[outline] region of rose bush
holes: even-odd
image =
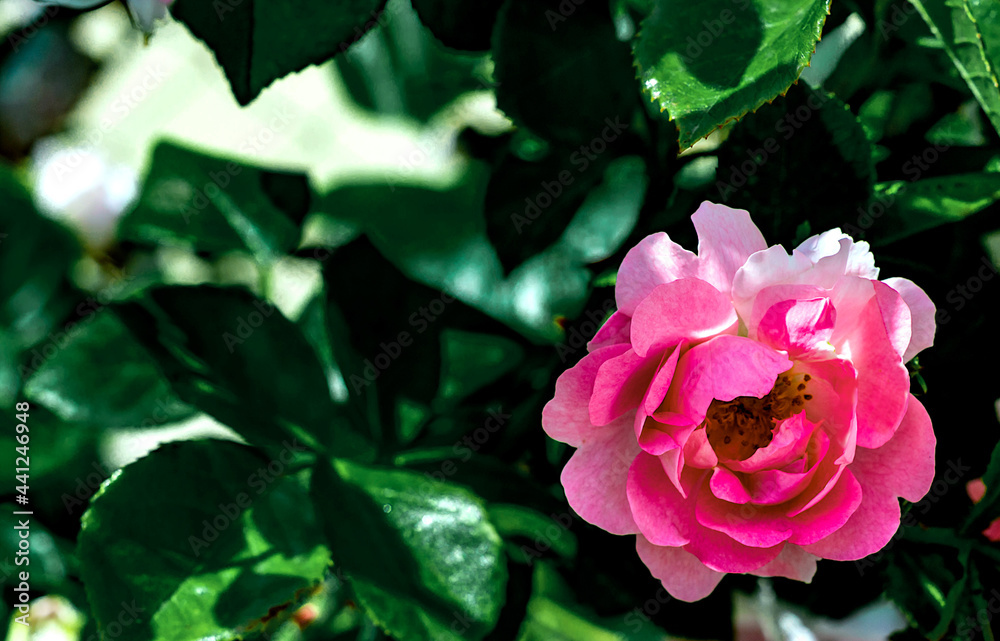
[[[905,362],[934,342],[934,306],[926,294],[909,280],[892,278],[880,281],[869,246],[834,230],[808,238],[789,255],[781,246],[768,246],[747,212],[705,202],[692,217],[699,239],[698,255],[681,248],[664,233],[649,235],[627,254],[617,275],[616,310],[588,345],[588,355],[558,378],[554,397],[543,410],[543,427],[550,437],[578,448],[560,475],[569,503],[586,520],[616,535],[636,535],[638,556],[674,597],[690,602],[708,596],[727,572],[812,580],[818,558],[855,561],[886,546],[901,522],[898,496],[914,502],[927,493],[933,478],[935,438],[927,412],[912,394]]]

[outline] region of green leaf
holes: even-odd
[[[979,630],[982,634],[983,641],[996,641],[992,626],[989,620],[984,624],[978,613],[983,612],[990,612],[995,616],[995,588],[991,594],[989,601],[980,576],[980,571],[976,563],[969,564],[970,578],[969,578],[973,616],[957,623],[956,633],[963,636],[970,631]]]
[[[300,234],[299,226],[309,206],[308,185],[305,175],[275,172],[209,155],[168,143],[161,143],[155,148],[150,168],[137,204],[121,221],[118,234],[121,239],[154,245],[181,245],[200,251],[217,254],[235,250],[249,250],[261,259],[290,251],[298,245]]]
[[[493,27],[503,0],[486,0],[478,2],[469,2],[465,0],[412,0],[413,7],[423,23],[442,44],[455,49],[473,51],[484,51],[489,49]]]
[[[553,568],[543,562],[535,563],[535,569],[532,579],[533,587],[525,618],[516,641],[576,641],[580,639],[591,641],[659,641],[670,638],[662,629],[652,623],[638,608],[624,616],[599,617],[585,611],[577,604],[568,601],[572,598],[572,591]]]
[[[936,145],[953,146],[965,146],[969,147],[982,146],[986,144],[978,104],[972,100],[960,106],[955,112],[947,114],[931,127],[925,136],[928,142]]]
[[[693,3],[680,0],[658,0],[653,11],[642,23],[634,49],[634,57],[641,82],[654,101],[676,121],[680,132],[680,145],[683,150],[730,120],[737,119],[784,93],[808,64],[820,36],[831,0],[715,0]]]
[[[194,412],[177,399],[156,363],[113,314],[92,311],[66,334],[62,348],[50,358],[44,360],[25,385],[24,393],[28,399],[43,404],[66,421],[90,423],[104,427],[154,427],[190,416]]]
[[[498,0],[482,0],[473,3],[444,1],[442,6],[433,0],[412,7],[410,0],[391,0],[386,5],[382,28],[375,30],[334,61],[338,72],[352,98],[361,106],[377,113],[416,118],[425,122],[464,93],[490,87],[489,71],[491,66],[484,55],[455,55],[433,38],[432,33],[450,43],[479,47],[485,38],[485,48],[489,48],[489,29],[496,18]],[[398,158],[400,171],[411,171],[414,164],[425,162],[424,149],[418,145]],[[425,29],[415,9],[420,11],[425,23],[432,31]]]
[[[2,584],[6,593],[17,585],[19,571],[29,571],[31,591],[57,591],[67,582],[67,575],[73,573],[72,562],[72,547],[54,535],[33,516],[25,516],[14,514],[18,511],[31,511],[30,507],[6,503],[0,505],[0,556],[3,560]],[[19,554],[19,542],[23,540],[20,534],[26,528],[19,528],[25,521],[29,522],[27,530],[30,534],[30,555]],[[15,567],[16,559],[29,558],[29,563],[22,562]],[[12,477],[14,466],[4,469],[10,469]]]
[[[173,286],[151,289],[141,301],[120,306],[115,310],[163,369],[180,398],[233,428],[252,443],[275,450],[282,448],[289,437],[301,438],[309,447],[328,448],[339,456],[364,456],[372,450],[332,401],[324,367],[298,327],[282,315],[272,304],[258,299],[243,289],[206,286],[188,287]]]
[[[80,245],[70,232],[61,225],[41,216],[35,209],[27,191],[5,167],[0,166],[0,245],[0,317],[0,328],[7,328],[12,333],[4,337],[9,349],[13,351],[26,348],[45,338],[75,303],[66,294],[68,272],[81,255]]]
[[[453,641],[482,639],[496,624],[504,601],[507,573],[500,537],[488,519],[482,501],[464,489],[408,471],[365,467],[339,460],[331,465],[321,463],[314,474],[312,496],[323,517],[335,564],[344,570],[362,608],[379,626],[394,637],[411,641]]]
[[[366,407],[377,397],[381,425],[395,425],[399,419],[399,399],[406,399],[428,405],[438,396],[442,378],[442,332],[449,328],[460,328],[464,331],[509,337],[514,334],[498,322],[448,295],[409,280],[391,263],[386,260],[365,236],[335,250],[323,265],[330,305],[327,309],[334,354],[351,397],[366,399]],[[379,290],[373,290],[370,283],[379,283]]]
[[[609,158],[600,155],[592,162],[582,155],[573,156],[571,152],[563,148],[558,148],[537,161],[525,161],[511,153],[504,156],[492,173],[485,191],[485,213],[488,237],[495,248],[505,271],[510,271],[557,241],[570,223],[589,193],[598,185]],[[580,161],[572,164],[571,158]]]
[[[895,181],[876,184],[871,204],[867,208],[868,216],[863,216],[858,221],[863,228],[871,226],[871,231],[865,236],[875,245],[884,245],[923,231],[946,224],[960,221],[980,211],[1000,199],[1000,174],[988,172],[928,178],[912,182],[904,181]]]
[[[942,638],[952,625],[959,604],[968,598],[967,584],[970,549],[969,540],[960,540],[952,534],[952,543],[958,550],[921,544],[901,546],[892,552],[892,560],[887,567],[887,594],[901,609],[914,627],[929,639],[936,641]]]
[[[494,504],[489,507],[489,515],[502,537],[521,537],[529,539],[534,545],[534,550],[540,554],[550,549],[560,556],[570,559],[576,555],[577,543],[575,535],[562,523],[557,520],[558,515],[548,516],[529,508],[513,504]],[[564,514],[563,518],[572,523],[571,517]]]
[[[556,4],[534,0],[510,0],[501,12],[494,34],[495,77],[497,81],[497,106],[513,120],[545,138],[577,145],[596,145],[596,156],[603,152],[606,143],[619,137],[622,129],[629,127],[638,102],[627,45],[617,40],[608,2],[564,3],[557,9]]]
[[[293,0],[285,2],[269,2],[261,0],[214,0],[210,2],[187,2],[171,8],[171,14],[211,49],[226,75],[237,101],[245,106],[275,80],[313,64],[318,64],[346,50],[368,30],[381,22],[391,20],[393,15],[382,12],[386,0]]]
[[[465,397],[488,384],[493,382],[520,364],[524,357],[524,350],[518,342],[499,336],[454,330],[447,330],[441,334],[441,380],[439,388],[439,396],[444,399],[454,401]]]
[[[290,476],[285,457],[269,461],[256,450],[230,442],[204,441],[167,445],[125,468],[104,485],[83,518],[79,542],[82,576],[102,637],[116,636],[124,641],[207,641],[234,640],[257,628],[279,608],[297,600],[324,577],[330,559],[302,477]]]
[[[997,75],[997,64],[1000,59],[1000,27],[998,23],[1000,12],[993,2],[986,0],[911,0],[932,31],[942,42],[948,55],[995,128],[1000,133],[1000,88]]]

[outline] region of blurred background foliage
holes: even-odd
[[[811,629],[812,638],[845,638],[851,629],[904,638],[994,638],[984,617],[1000,583],[1000,549],[978,534],[1000,513],[999,363],[1000,165],[1000,10],[987,1],[840,1],[714,0],[692,5],[666,0],[403,0],[318,3],[178,0],[153,35],[140,33],[118,1],[87,12],[22,0],[0,0],[0,394],[4,408],[30,401],[33,628],[14,624],[16,539],[5,521],[0,538],[4,628],[10,638],[234,639],[534,639],[791,638],[788,625]],[[544,437],[539,418],[558,375],[585,353],[585,343],[612,309],[614,273],[630,246],[659,230],[694,250],[690,213],[705,199],[749,210],[769,241],[787,246],[833,226],[872,243],[883,276],[908,277],[925,289],[939,308],[937,343],[913,366],[914,388],[936,423],[939,479],[885,552],[857,563],[823,562],[811,586],[730,576],[710,598],[692,605],[670,601],[634,553],[633,542],[590,527],[568,509],[557,479],[571,451]],[[799,12],[788,34],[759,17],[778,10]],[[985,474],[986,494],[973,510],[964,484]],[[13,429],[0,433],[0,456],[15,469]],[[0,490],[6,520],[16,494],[11,473]],[[725,10],[737,15],[730,34],[714,32]],[[126,625],[128,604],[146,612]]]

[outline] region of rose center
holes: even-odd
[[[742,396],[729,401],[713,400],[708,410],[704,424],[709,442],[720,459],[747,460],[757,449],[768,446],[773,437],[773,431],[778,421],[786,419],[804,409],[805,403],[813,398],[807,391],[811,377],[807,374],[794,374],[786,373],[779,376],[771,392],[762,398]]]

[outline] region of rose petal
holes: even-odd
[[[587,345],[587,349],[592,352],[602,347],[622,343],[629,343],[630,339],[630,327],[631,321],[630,317],[620,311],[616,311],[609,317],[597,332],[593,338]]]
[[[680,279],[655,287],[644,300],[638,304],[632,317],[631,332],[631,344],[638,355],[645,356],[651,349],[670,347],[685,339],[697,340],[725,333],[736,333],[738,320],[730,298],[705,281],[697,279]]]
[[[685,545],[689,541],[682,533],[684,526],[682,521],[686,516],[685,500],[667,477],[658,458],[643,452],[636,457],[627,474],[627,495],[634,521],[644,536],[656,545],[679,546]]]
[[[748,258],[746,263],[739,269],[733,279],[733,298],[738,314],[744,319],[751,318],[755,296],[765,287],[782,284],[796,284],[798,277],[814,265],[807,255],[795,251],[791,256],[779,245],[775,245]]]
[[[702,421],[712,400],[730,401],[739,396],[752,396],[761,398],[770,392],[778,375],[791,367],[792,363],[785,355],[749,338],[727,335],[722,335],[695,346],[680,357],[674,379],[665,401],[666,409],[689,417],[698,423]]]
[[[701,277],[713,285],[719,290],[728,293],[731,289],[734,275],[753,253],[767,249],[767,244],[760,231],[752,221],[747,211],[735,209],[705,201],[691,217],[699,238],[698,255],[701,262]]]
[[[794,533],[788,542],[798,545],[807,545],[822,539],[841,528],[857,510],[863,498],[862,490],[860,485],[849,469],[844,469],[831,489],[822,499],[808,509],[794,515],[791,520]]]
[[[616,299],[619,312],[631,316],[639,303],[646,298],[655,287],[682,278],[697,278],[699,274],[699,260],[697,256],[671,240],[666,233],[659,232],[646,237],[627,253],[617,273],[616,288]]]
[[[685,443],[684,450],[684,457],[686,465],[702,469],[710,469],[714,467],[718,464],[719,460],[707,436],[707,431],[703,429],[695,429],[690,435]]]
[[[754,504],[772,505],[786,502],[801,493],[811,482],[819,468],[819,464],[827,454],[829,449],[829,438],[823,431],[816,431],[809,444],[808,455],[799,459],[801,471],[791,471],[788,466],[782,469],[763,470],[750,475],[747,484],[747,489]],[[810,463],[806,469],[807,457]]]
[[[660,355],[645,357],[637,355],[631,348],[620,355],[607,360],[599,367],[594,384],[593,393],[589,400],[590,419],[593,424],[599,426],[608,424],[640,404],[653,378],[660,361]],[[615,347],[628,346],[623,344]]]
[[[549,436],[555,440],[577,447],[581,445],[585,436],[593,434],[597,429],[590,421],[589,405],[598,371],[601,365],[612,358],[619,356],[628,349],[628,345],[616,345],[605,348],[601,348],[589,354],[574,366],[560,375],[556,382],[554,398],[545,405],[542,414],[542,427]]]
[[[777,303],[765,312],[757,329],[759,339],[775,348],[787,351],[792,358],[809,354],[820,349],[821,344],[828,344],[835,326],[836,312],[830,300],[825,298],[813,298],[806,300],[789,300]]]
[[[921,351],[933,345],[936,328],[935,318],[936,310],[934,304],[923,290],[909,280],[901,278],[889,278],[883,282],[898,292],[909,307],[911,314],[911,336],[910,341],[902,355],[902,361],[907,362]]]
[[[807,552],[797,545],[786,544],[779,555],[773,561],[751,573],[757,576],[766,577],[779,576],[803,582],[810,583],[817,569],[817,557]]]
[[[740,544],[756,549],[778,546],[791,537],[794,532],[789,520],[781,510],[768,506],[764,506],[747,503],[739,506],[716,497],[706,485],[696,496],[695,514],[698,523],[714,531],[727,536]]]
[[[681,548],[658,546],[651,543],[640,534],[637,538],[636,548],[640,558],[656,579],[660,580],[669,594],[675,598],[687,602],[693,602],[708,597],[725,575],[725,573],[714,571],[708,568],[695,557]]]
[[[757,293],[754,299],[751,317],[744,318],[750,338],[758,338],[758,328],[765,313],[769,311],[772,306],[783,301],[807,300],[829,297],[829,292],[813,285],[803,285],[794,284],[790,285],[773,285],[764,288]]]
[[[805,546],[806,551],[824,558],[839,560],[856,560],[882,549],[894,535],[900,524],[900,511],[897,496],[912,502],[920,500],[928,491],[933,480],[935,439],[929,416],[918,400],[911,397],[903,420],[891,439],[877,449],[859,448],[850,470],[861,485],[862,497],[860,505],[845,525],[816,543]]]
[[[634,432],[641,448],[652,454],[657,455],[679,446],[664,427],[650,416],[662,402],[671,383],[679,356],[684,347],[683,342],[675,348],[663,354],[661,363],[637,409],[634,422]]]
[[[887,334],[894,349],[900,357],[904,354],[911,340],[912,331],[911,314],[909,308],[899,293],[888,285],[877,281],[873,281],[873,286]]]
[[[759,449],[748,458],[742,461],[724,461],[726,466],[736,471],[750,473],[768,469],[779,469],[804,455],[812,435],[816,428],[816,424],[806,419],[804,413],[798,413],[779,423],[775,429],[774,435],[770,443],[765,447]]]
[[[891,438],[906,410],[910,381],[906,368],[891,342],[885,326],[877,296],[873,296],[862,311],[859,325],[847,343],[853,364],[858,373],[858,391],[857,414],[858,429],[857,444],[862,447],[873,448],[879,447]]]
[[[599,432],[597,437],[587,439],[569,460],[562,472],[560,479],[569,504],[584,520],[613,534],[635,534],[639,530],[632,516],[626,489],[629,468],[640,450],[628,425],[628,419],[622,418]]]
[[[714,470],[709,483],[709,487],[713,495],[721,500],[736,504],[744,504],[750,501],[750,495],[740,479],[731,471],[723,467],[719,467]]]

